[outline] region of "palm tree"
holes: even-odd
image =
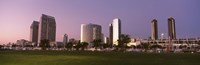
[[[127,50],[125,48],[130,41],[131,43],[131,40],[129,36],[130,35],[125,34],[121,34],[120,37],[120,39],[118,41],[118,46],[116,47],[121,48],[122,51]]]
[[[44,40],[40,40],[40,47],[42,47],[42,50],[47,50],[45,49],[50,47],[49,43],[50,43],[48,39],[42,39]]]

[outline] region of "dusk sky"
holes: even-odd
[[[148,38],[151,34],[151,30],[150,23],[152,19],[156,18],[158,21],[158,27],[159,37],[162,32],[166,37],[168,32],[167,25],[167,18],[171,16],[175,18],[176,26],[177,38],[184,38],[189,37],[187,38],[194,37],[192,38],[200,37],[200,0],[0,0],[0,44],[4,44],[10,42],[15,42],[19,39],[24,39],[29,40],[30,32],[30,26],[33,20],[39,21],[41,14],[46,14],[55,17],[56,21],[57,28],[56,41],[62,41],[62,36],[64,33],[68,34],[70,38],[80,39],[80,28],[81,24],[85,24],[90,23],[98,24],[102,26],[102,29],[105,36],[108,36],[108,27],[114,18],[120,18],[122,25],[122,34],[129,34],[133,38]]]

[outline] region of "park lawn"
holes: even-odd
[[[200,54],[196,53],[190,54],[192,53],[182,53],[176,54],[172,53],[168,54],[164,53],[143,53],[119,52],[97,52],[79,51],[0,51],[0,65],[200,65]]]

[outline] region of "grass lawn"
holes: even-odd
[[[196,53],[193,54],[189,53],[176,54],[170,53],[172,54],[160,53],[161,54],[155,53],[137,53],[125,52],[127,53],[119,52],[87,52],[69,51],[0,51],[0,65],[200,65],[200,54]]]

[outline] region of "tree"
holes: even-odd
[[[109,44],[107,43],[105,43],[102,45],[104,49],[109,47]]]
[[[138,49],[142,49],[142,45],[140,44],[141,45],[137,45],[136,48]]]
[[[66,45],[67,50],[72,50],[73,44],[73,42],[68,42]]]
[[[3,46],[4,45],[0,45],[0,50]]]
[[[79,39],[78,43],[74,46],[78,52],[80,50],[78,49],[82,47],[82,45],[80,41]]]
[[[141,44],[142,46],[145,50],[145,51],[149,49],[150,47],[150,43],[145,43]]]
[[[198,42],[197,40],[197,44],[200,45],[200,39]]]
[[[42,39],[44,40],[40,40],[40,47],[42,47],[42,50],[47,50],[45,49],[50,47],[49,43],[50,43],[48,39]]]
[[[17,47],[19,45],[13,44],[12,43],[12,47]]]
[[[33,47],[33,45],[26,45],[23,47]]]
[[[162,48],[162,46],[157,44],[153,45],[149,47],[153,49],[159,48]]]
[[[102,43],[101,39],[95,39],[91,42],[93,43],[93,48],[94,46],[96,51],[97,49],[97,48],[101,46],[101,41]]]
[[[87,42],[81,42],[81,46],[82,50],[86,50],[84,49],[87,48],[88,44]]]
[[[75,47],[78,52],[80,47],[82,49],[80,50],[85,50],[86,47],[87,49],[88,43],[86,42],[80,42],[80,39],[79,41],[74,47],[74,49]]]
[[[118,39],[118,44],[117,48],[121,48],[122,51],[127,50],[125,48],[130,41],[131,43],[131,40],[129,36],[130,35],[125,34],[121,34],[120,37],[119,41]]]
[[[66,45],[67,50],[72,50],[73,47],[76,48],[76,46],[78,43],[78,41],[73,38],[69,39],[69,41]]]

